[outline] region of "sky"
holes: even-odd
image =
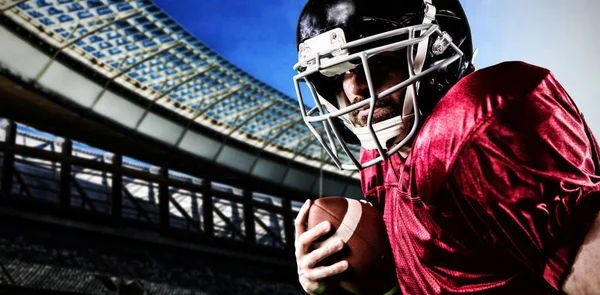
[[[295,98],[295,92],[292,77],[295,73],[292,68],[297,59],[295,40],[295,31],[297,18],[304,4],[305,0],[179,0],[153,0],[156,4],[201,41],[220,55],[248,73],[278,90]]]
[[[595,134],[600,134],[600,53],[600,34],[595,28],[596,11],[600,11],[600,0],[463,0],[462,3],[470,23],[475,47],[480,49],[474,64],[478,69],[504,61],[519,60],[550,69],[577,103]],[[295,99],[295,92],[292,77],[295,73],[291,68],[297,59],[295,40],[296,21],[306,0],[153,0],[156,4],[201,41],[222,56],[253,76]]]

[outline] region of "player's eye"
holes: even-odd
[[[398,57],[389,55],[379,55],[381,56],[376,56],[370,59],[369,60],[369,64],[372,66],[387,66],[395,64],[398,62]]]

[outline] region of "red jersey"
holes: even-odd
[[[400,289],[407,294],[559,294],[562,281],[567,274],[584,237],[600,208],[600,167],[597,144],[582,116],[569,96],[548,70],[519,62],[507,62],[474,72],[457,83],[437,105],[420,130],[406,159],[397,154],[380,164],[361,171],[362,188],[367,198],[382,211],[395,259]],[[361,162],[376,158],[379,152],[362,149]]]

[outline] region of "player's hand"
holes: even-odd
[[[325,243],[320,247],[311,251],[311,246],[313,242],[330,231],[331,227],[330,223],[326,221],[321,223],[310,230],[306,230],[305,223],[307,220],[309,209],[312,203],[311,200],[307,200],[301,208],[295,221],[295,228],[296,232],[295,241],[295,252],[300,284],[307,293],[312,295],[321,294],[329,294],[338,293],[336,286],[328,287],[322,279],[344,272],[348,267],[348,262],[344,260],[337,262],[332,265],[315,267],[316,264],[327,257],[339,251],[343,248],[343,241],[337,240]]]

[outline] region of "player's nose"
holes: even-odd
[[[366,76],[364,71],[362,67],[358,67],[354,69],[345,73],[344,76],[343,87],[345,91],[349,98],[352,97],[359,96],[364,97],[368,97],[369,89]]]

